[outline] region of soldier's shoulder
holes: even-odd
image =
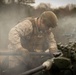
[[[17,23],[11,30],[12,31],[18,30],[17,31],[23,30],[27,29],[26,30],[28,29],[33,30],[32,22],[28,19],[30,18],[27,18],[23,20],[22,21]]]
[[[26,19],[24,20],[17,24],[17,25],[22,24],[22,25],[27,24],[31,24],[31,21],[28,19]]]
[[[31,27],[32,26],[32,22],[28,19],[26,19],[18,23],[15,27]]]

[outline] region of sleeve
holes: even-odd
[[[24,21],[18,24],[13,28],[10,30],[9,35],[9,43],[8,48],[10,49],[17,50],[20,49],[18,50],[23,49],[24,49],[21,44],[20,37],[21,39],[20,35],[25,36],[26,36],[32,32],[33,28],[32,27],[32,23],[31,22],[27,20],[28,21]],[[26,48],[25,50],[27,50]]]
[[[51,31],[48,37],[49,49],[49,51],[53,53],[57,51],[57,46],[56,42],[54,38],[54,36],[52,32]]]

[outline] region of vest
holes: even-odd
[[[37,50],[39,50],[43,52],[48,48],[48,44],[46,40],[47,38],[47,34],[46,34],[41,31],[39,31],[37,25],[35,23],[35,19],[33,18],[28,19],[31,21],[33,28],[33,32],[30,34],[26,36],[22,36],[21,38],[21,42],[22,46],[31,52],[33,52]]]

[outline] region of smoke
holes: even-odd
[[[10,4],[8,5],[2,5],[0,8],[0,49],[4,49],[7,48],[8,40],[8,34],[11,28],[17,24],[19,22],[23,20],[24,20],[24,18],[28,17],[26,16],[31,16],[32,13],[30,13],[32,9],[33,11],[33,8],[32,7],[28,5],[16,4]],[[29,11],[29,9],[30,9],[30,10]]]
[[[55,37],[57,42],[68,43],[68,41],[76,41],[76,33],[75,35],[76,29],[76,6],[74,5],[73,5],[69,7],[69,5],[65,7],[56,8],[56,9],[51,8],[50,4],[49,6],[46,4],[43,3],[41,4],[36,8],[34,8],[29,5],[16,4],[2,5],[0,8],[0,49],[6,49],[8,44],[8,34],[11,28],[17,24],[19,22],[23,20],[27,17],[32,17],[30,16],[35,17],[37,17],[43,12],[47,10],[51,10],[51,11],[55,12],[55,13],[58,17],[59,21],[58,23],[58,27],[54,29],[53,30],[54,35],[55,33]],[[27,57],[28,60],[29,58],[28,62],[26,61],[30,66],[29,65],[29,67],[26,65],[28,68],[29,69],[30,67],[31,66],[32,67],[30,64],[30,63],[35,65],[38,66],[38,62],[40,66],[41,62],[39,61],[44,61],[44,60],[42,57],[40,60],[40,57],[31,59],[30,57]],[[35,63],[30,61],[36,61]],[[1,60],[2,58],[2,57],[0,58]]]
[[[68,5],[64,7],[61,7],[57,9],[52,10],[57,14],[59,20],[58,23],[58,27],[55,29],[54,30],[56,37],[55,35],[57,42],[68,43],[70,41],[75,42],[76,40],[76,33],[75,35],[76,29],[76,20],[75,22],[76,18],[76,5],[71,5],[73,4],[69,5],[71,4]],[[64,39],[64,40],[63,41],[63,39]]]
[[[67,32],[65,27],[66,26],[70,27],[71,26],[72,26],[69,31],[74,31],[71,29],[75,28],[73,27],[75,24],[75,16],[74,16],[76,12],[76,5],[70,4],[64,7],[60,7],[55,9],[51,8],[51,4],[40,3],[36,8],[33,7],[29,5],[17,4],[5,4],[1,5],[0,10],[0,42],[1,40],[0,45],[0,49],[4,49],[7,48],[8,40],[8,34],[11,28],[17,24],[19,22],[23,20],[27,17],[32,17],[30,16],[34,17],[38,17],[41,13],[45,11],[50,10],[54,12],[56,12],[54,13],[58,16],[59,22],[59,26],[58,27],[60,28],[58,29],[56,27],[57,31],[55,30],[54,29],[55,33],[57,41],[60,42],[61,41],[62,42],[60,39],[64,37],[61,37],[62,35],[62,32],[61,34],[61,32],[66,31],[65,33],[63,33],[64,34],[68,33]],[[59,33],[59,29],[62,31]],[[72,34],[70,33],[69,33],[68,34]],[[58,34],[60,35],[56,35],[57,34]]]
[[[58,25],[54,30],[53,28],[53,32],[55,36],[55,38],[57,42],[68,43],[70,41],[74,41],[72,42],[76,41],[76,33],[75,35],[76,28],[75,24],[76,26],[76,20],[75,22],[76,18],[76,5],[74,4],[68,4],[68,5],[57,8],[51,8],[51,4],[49,5],[44,3],[40,3],[35,10],[36,12],[35,11],[36,16],[38,16],[43,12],[48,10],[52,11],[57,15],[58,19]]]
[[[10,4],[12,5],[8,4],[10,5],[2,5],[0,8],[1,9],[0,12],[1,10],[0,15],[0,48],[1,50],[0,51],[4,49],[5,49],[5,52],[7,50],[8,42],[8,34],[11,28],[13,27],[19,22],[23,20],[27,17],[33,16],[35,14],[33,14],[35,10],[34,8],[28,5],[16,4]],[[16,63],[21,65],[15,68],[14,67],[14,71],[18,73],[19,72],[19,68],[20,69],[25,71],[33,68],[37,66],[38,66],[38,61],[40,66],[40,64],[41,64],[39,60],[41,59],[39,57],[41,56],[37,57],[39,59],[33,58],[30,57],[32,56],[28,57],[28,56],[24,59],[26,59],[25,63],[26,62],[25,64],[23,63],[22,62],[20,59],[17,63],[18,58],[17,60],[15,56],[11,57],[10,55],[8,58],[8,56],[0,56],[0,69],[7,70],[6,72],[5,73],[7,72],[8,74],[9,69],[8,71],[7,68],[11,63],[11,66],[13,66],[15,62]],[[15,75],[12,69],[11,71],[10,69],[11,73],[11,74]],[[9,60],[9,58],[10,57],[11,60]],[[35,61],[37,62],[32,62]],[[8,63],[11,62],[10,64]],[[10,61],[12,60],[12,62]],[[21,61],[21,63],[19,62]]]
[[[75,22],[76,18],[76,15],[72,15],[70,16],[66,16],[62,18],[59,19],[58,27],[54,30],[55,34],[55,39],[56,37],[57,42],[68,43],[70,41],[75,42],[76,40],[76,33],[75,35],[76,29],[76,20]]]
[[[45,4],[46,3],[41,3],[35,8],[38,9],[43,9],[47,10],[45,9],[49,10],[50,8],[50,4],[49,3]]]

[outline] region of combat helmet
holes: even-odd
[[[49,27],[52,27],[53,28],[57,26],[57,24],[58,20],[56,15],[51,11],[47,11],[43,12],[40,16],[41,20],[42,18],[43,23]]]

